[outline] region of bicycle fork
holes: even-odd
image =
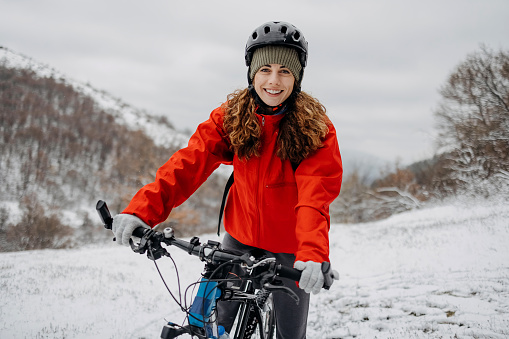
[[[258,291],[255,301],[241,304],[240,309],[238,314],[238,318],[240,322],[237,327],[235,335],[233,338],[251,338],[255,331],[257,326],[260,326],[260,333],[261,339],[265,339],[264,336],[264,332],[262,326],[265,322],[262,319],[262,315],[261,311],[266,305],[267,300],[271,293],[271,290],[262,289]],[[251,284],[250,280],[247,284]],[[249,288],[250,286],[246,287]]]

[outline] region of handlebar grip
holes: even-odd
[[[280,263],[277,267],[277,271],[279,276],[293,280],[298,282],[300,279],[302,271],[293,268],[282,266]],[[332,285],[334,280],[330,263],[328,262],[323,262],[321,268],[322,272],[324,276],[324,280],[323,289],[329,290]]]
[[[143,227],[140,226],[135,229],[134,230],[132,234],[134,236],[140,238],[142,238],[146,232],[147,231],[150,229]]]
[[[302,272],[296,269],[290,267],[282,266],[280,263],[277,268],[278,275],[282,277],[290,279],[298,282],[300,280],[301,274]]]
[[[327,290],[329,290],[333,283],[333,278],[332,273],[331,266],[330,262],[328,262],[324,261],[323,263],[322,261],[321,269],[324,276],[324,283],[323,288]]]

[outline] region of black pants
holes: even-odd
[[[300,300],[298,306],[291,297],[283,292],[277,291],[273,292],[274,304],[276,312],[276,317],[277,339],[305,339],[310,295],[303,290],[297,287],[295,282],[285,278],[281,278],[285,286],[289,288],[296,293]],[[218,323],[226,328],[227,333],[231,330],[238,308],[238,304],[226,301],[218,302],[217,308],[218,310]],[[228,250],[238,255],[255,250],[259,250],[241,243],[228,234],[226,234],[222,243],[224,249]],[[276,258],[277,262],[287,266],[292,267],[295,260],[295,255],[286,253],[274,253],[266,251],[261,251],[264,255]]]

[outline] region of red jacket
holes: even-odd
[[[276,154],[279,123],[283,115],[257,115],[262,127],[262,148],[260,157],[253,157],[247,161],[238,159],[230,149],[229,138],[223,127],[224,110],[218,107],[211,114],[209,119],[200,125],[190,139],[188,146],[175,153],[157,172],[155,181],[143,187],[134,197],[123,213],[134,214],[143,220],[152,227],[166,220],[173,207],[178,206],[191,196],[195,191],[220,164],[234,165],[235,181],[230,190],[225,210],[224,221],[226,231],[243,244],[260,248],[278,253],[295,253],[296,260],[321,262],[328,261],[329,249],[328,233],[330,225],[329,205],[339,195],[342,178],[342,166],[339,148],[334,127],[330,123],[329,132],[323,141],[323,146],[310,156],[302,161],[294,171],[289,160],[282,161]]]

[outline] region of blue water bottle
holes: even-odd
[[[228,333],[226,332],[224,327],[220,325],[218,327],[218,339],[230,339],[230,337]]]
[[[216,300],[221,294],[221,290],[217,287],[218,283],[204,278],[202,278],[197,294],[194,299],[190,309],[189,323],[191,325],[203,328],[205,327],[206,331],[210,338],[218,337],[217,331],[217,327],[209,326],[210,317],[216,306]]]

